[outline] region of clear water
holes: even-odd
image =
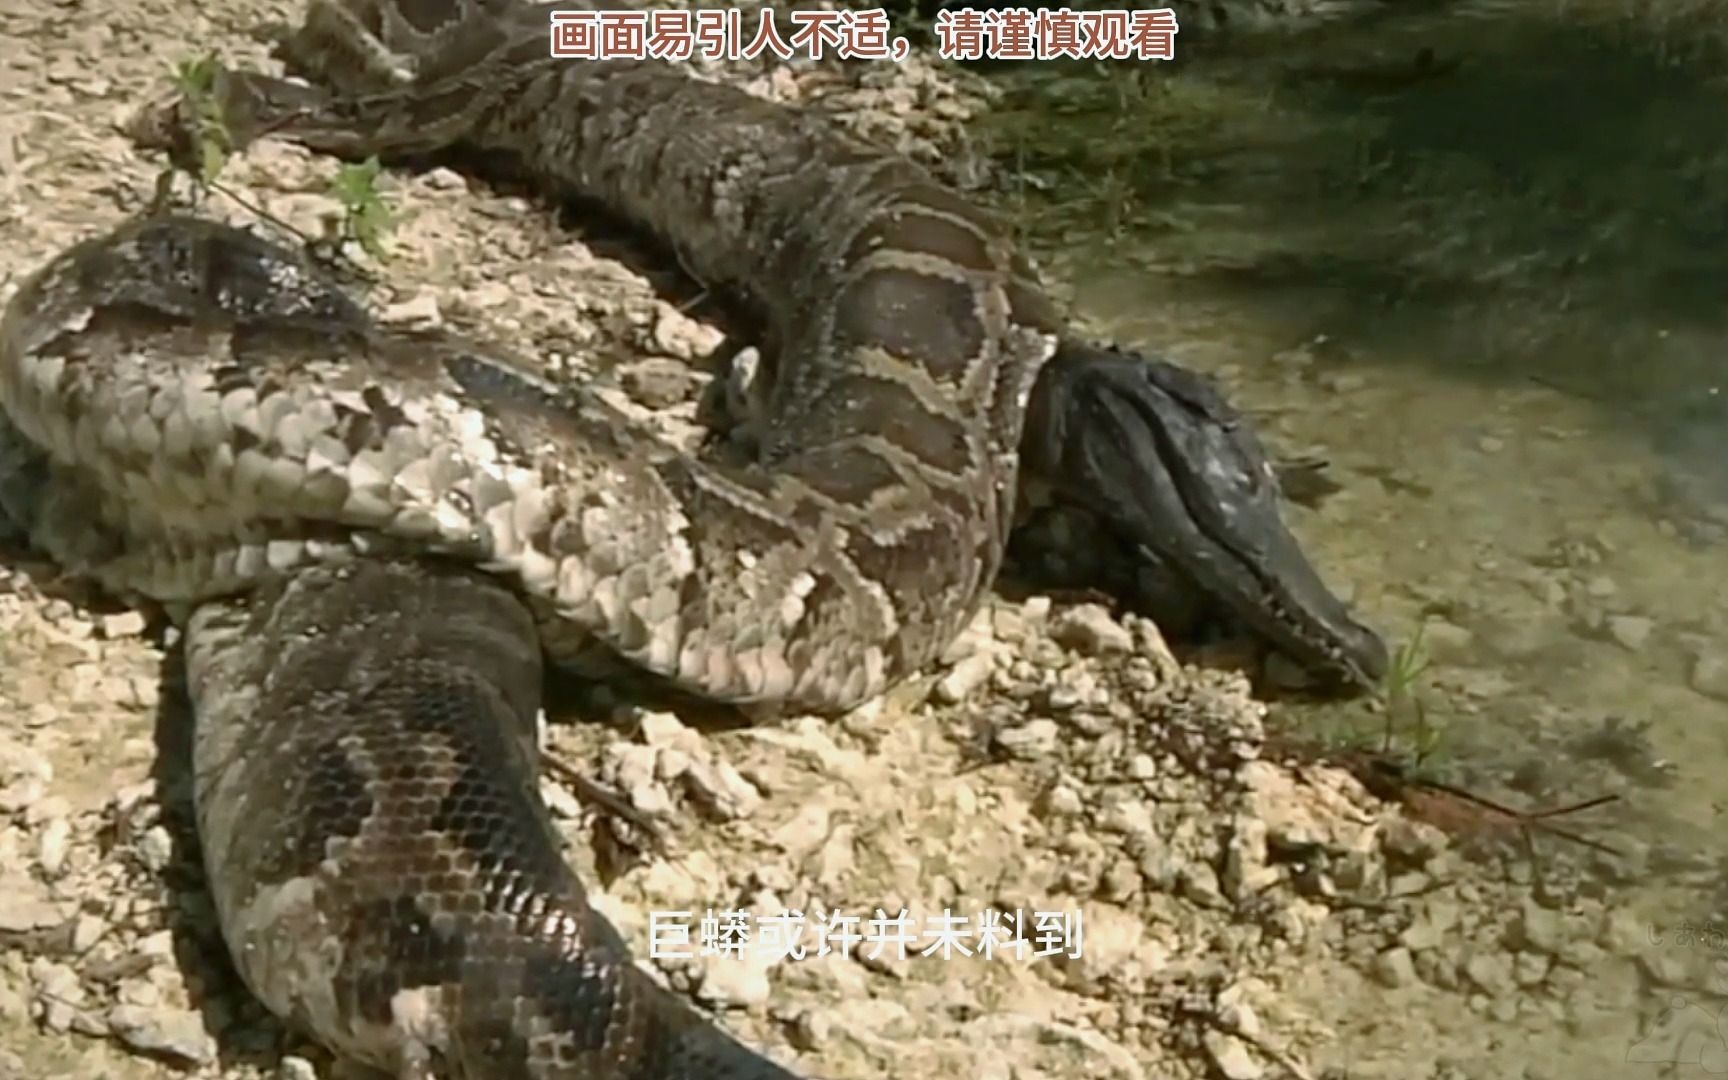
[[[1728,1075],[1728,950],[1677,941],[1683,925],[1728,927],[1728,229],[1728,72],[1697,27],[1673,12],[1510,3],[1257,41],[1179,43],[1180,62],[1146,73],[1022,68],[1000,117],[1001,145],[1021,167],[1020,210],[1055,277],[1076,284],[1075,306],[1100,332],[1216,375],[1280,452],[1324,456],[1340,492],[1290,518],[1327,576],[1397,643],[1423,625],[1430,666],[1418,690],[1439,740],[1431,774],[1515,806],[1539,809],[1614,793],[1619,801],[1556,822],[1624,851],[1619,859],[1570,848],[1596,890],[1624,908],[1634,933],[1586,975],[1591,1005],[1470,1014],[1510,1076],[1646,1077]],[[1287,709],[1280,722],[1307,733],[1376,732],[1382,720],[1361,706]],[[1660,1051],[1630,1049],[1664,1023],[1683,1027]]]

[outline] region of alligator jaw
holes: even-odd
[[[1091,345],[1066,343],[1042,373],[1033,393],[1023,445],[1023,469],[1100,518],[1152,562],[1175,573],[1212,604],[1221,606],[1313,675],[1370,691],[1379,686],[1389,664],[1384,639],[1359,621],[1322,581],[1281,518],[1279,486],[1268,457],[1246,422],[1203,378],[1163,362]]]

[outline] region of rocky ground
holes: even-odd
[[[1684,971],[1636,967],[1645,929],[1572,863],[1475,862],[1440,831],[1371,796],[1340,767],[1280,763],[1267,754],[1263,710],[1238,677],[1179,665],[1151,624],[1092,605],[1039,597],[993,600],[931,684],[841,720],[724,731],[596,691],[548,725],[548,747],[662,822],[668,851],[644,856],[550,777],[543,786],[571,839],[571,855],[641,955],[652,911],[835,909],[849,915],[1018,908],[1080,915],[1078,956],[766,960],[710,957],[656,967],[755,1044],[821,1077],[1138,1078],[1528,1078],[1661,1075],[1588,1033],[1635,1022],[1640,981],[1703,985],[1712,953],[1669,954]],[[267,1018],[229,970],[201,881],[187,803],[184,704],[169,626],[85,595],[23,551],[0,567],[0,1077],[331,1076],[325,1055]],[[705,378],[691,370],[722,338],[684,286],[639,258],[620,261],[620,241],[442,169],[382,181],[399,219],[376,298],[386,320],[457,325],[540,355],[566,374],[614,379],[618,398],[686,432]],[[229,62],[269,63],[249,28],[294,8],[250,1],[212,7],[160,0],[111,7],[72,0],[16,0],[1,15],[0,66],[0,299],[49,254],[143,205],[160,167],[135,155],[115,129],[197,48],[217,48]],[[764,94],[841,106],[849,122],[927,158],[949,150],[984,91],[932,62],[858,69],[730,71]],[[266,144],[231,163],[223,180],[247,201],[313,234],[338,207],[327,191],[335,163]],[[219,196],[209,210],[245,222],[250,212]]]

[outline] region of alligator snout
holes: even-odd
[[[1033,392],[1023,444],[1023,467],[1067,500],[1093,513],[1163,573],[1176,574],[1203,604],[1224,609],[1320,682],[1371,691],[1384,677],[1390,659],[1383,637],[1359,620],[1323,581],[1282,519],[1280,488],[1269,458],[1247,421],[1203,378],[1169,363],[1110,348],[1067,342],[1043,371]]]

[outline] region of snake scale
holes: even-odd
[[[255,235],[188,215],[149,215],[71,247],[22,284],[0,327],[0,509],[56,560],[124,595],[167,605],[185,619],[199,831],[223,933],[242,978],[270,1009],[343,1055],[404,1077],[649,1080],[792,1077],[644,975],[566,865],[534,780],[542,650],[556,662],[593,640],[678,686],[718,700],[832,713],[857,705],[931,663],[963,627],[1000,568],[1022,485],[1039,477],[1068,492],[1305,661],[1366,682],[1384,667],[1384,646],[1325,590],[1276,518],[1276,485],[1257,442],[1206,386],[1170,367],[1067,340],[1058,313],[993,220],[902,158],[842,135],[827,122],[656,63],[548,61],[546,8],[478,0],[315,0],[287,52],[313,86],[230,72],[220,86],[237,132],[279,132],[331,153],[401,156],[458,147],[503,161],[549,193],[594,201],[659,236],[703,283],[738,293],[762,316],[765,349],[747,408],[757,443],[748,462],[688,455],[663,444],[584,387],[549,383],[533,365],[451,334],[380,328],[315,259]]]

